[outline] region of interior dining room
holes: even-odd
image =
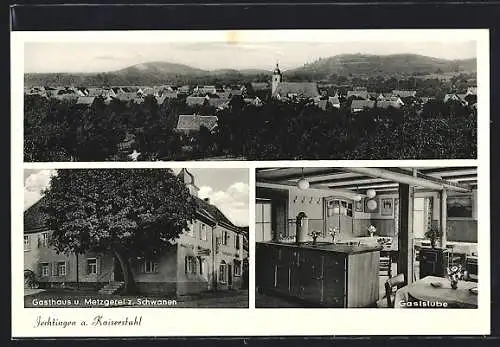
[[[281,307],[392,308],[478,308],[478,197],[477,167],[397,167],[385,168],[351,167],[273,167],[256,169],[255,233],[256,251],[256,289],[255,304],[257,308]]]

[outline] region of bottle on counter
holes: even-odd
[[[307,238],[309,233],[308,230],[308,220],[307,215],[303,212],[301,212],[297,215],[296,220],[296,243],[302,243],[307,242]]]

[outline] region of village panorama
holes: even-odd
[[[364,54],[345,54],[322,58],[293,69],[282,70],[280,63],[270,59],[269,70],[247,69],[204,70],[185,65],[165,62],[142,63],[118,70],[100,73],[26,73],[24,96],[24,161],[108,161],[237,160],[388,159],[469,159],[477,157],[477,92],[476,59],[449,60],[413,54],[374,55]]]

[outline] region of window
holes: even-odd
[[[190,237],[194,237],[194,235],[193,226],[192,226],[190,227],[189,227],[187,231],[187,235],[192,236]]]
[[[48,246],[48,242],[49,234],[48,232],[43,232],[41,235],[40,245],[45,247]]]
[[[186,258],[185,256],[185,273],[188,274],[197,274],[197,261],[195,257],[191,256],[187,256]]]
[[[31,248],[31,244],[30,235],[24,235],[24,251],[29,251]]]
[[[414,198],[413,215],[413,234],[414,238],[420,239],[424,238],[425,228],[425,207],[424,198]]]
[[[235,248],[239,250],[240,248],[240,235],[235,235]]]
[[[272,239],[271,226],[271,201],[266,199],[258,199],[256,203],[255,219],[256,223],[256,236],[255,234],[256,241],[269,241]]]
[[[87,261],[87,274],[97,274],[97,259],[95,258],[88,258]]]
[[[222,244],[224,245],[228,245],[228,242],[229,236],[227,231],[222,231]]]
[[[48,277],[49,275],[49,264],[47,263],[41,263],[41,275],[44,277]]]
[[[66,262],[64,261],[57,263],[57,275],[60,276],[65,276],[66,274]]]
[[[241,261],[237,260],[234,260],[234,275],[237,276],[241,276]]]
[[[200,239],[206,241],[208,239],[207,236],[207,227],[206,225],[202,223],[200,227]]]
[[[223,282],[223,283],[227,282],[227,264],[223,261],[221,261],[221,263],[219,267],[219,282]]]
[[[150,260],[145,260],[144,263],[143,271],[146,273],[157,273],[158,271],[158,263]]]
[[[206,259],[199,257],[198,256],[198,261],[200,266],[199,267],[199,274],[202,275],[206,274]]]

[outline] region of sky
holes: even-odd
[[[219,208],[235,225],[242,226],[249,226],[249,207],[248,203],[249,197],[249,176],[248,169],[214,169],[188,169],[195,178],[195,183],[199,189],[199,197],[204,198],[208,197],[211,203]],[[57,172],[54,170],[42,170],[24,169],[24,211],[38,201],[42,196],[42,190],[50,186],[50,177]],[[176,174],[180,169],[173,169]]]
[[[383,55],[409,53],[448,59],[463,59],[476,57],[476,41],[460,41],[456,40],[445,40],[419,42],[411,41],[398,41],[380,42],[368,41],[346,42],[261,42],[249,43],[201,42],[142,43],[126,42],[25,42],[24,61],[25,73],[41,72],[76,72],[89,73],[113,71],[133,65],[147,62],[158,61],[184,64],[197,68],[209,70],[224,68],[243,69],[252,68],[272,70],[278,60],[282,70],[292,69],[319,59],[340,54],[351,54],[358,53]]]

